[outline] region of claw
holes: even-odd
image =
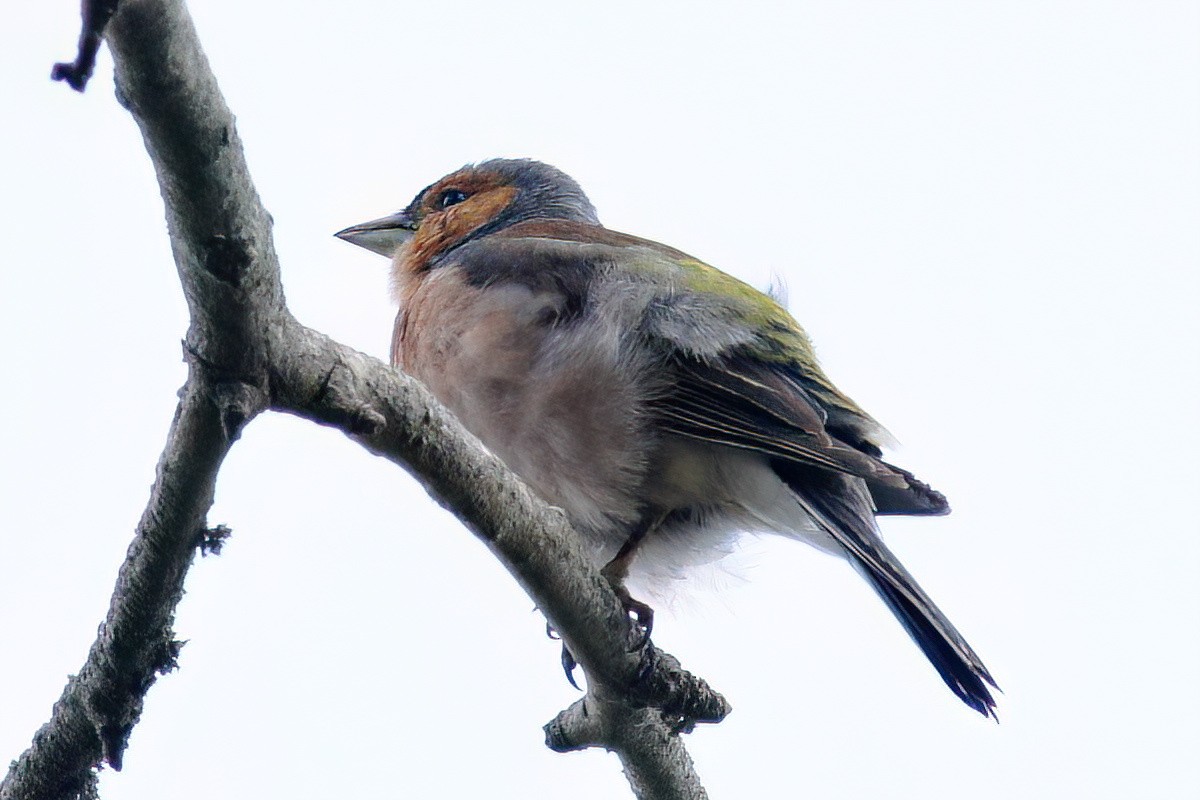
[[[650,639],[653,627],[654,611],[650,606],[632,597],[623,585],[613,587],[617,594],[627,615],[629,616],[638,635],[635,643],[630,647],[629,651],[634,652],[644,647]]]
[[[562,646],[560,659],[564,672],[569,683],[576,689],[582,691],[574,678],[573,673],[578,663],[567,647],[565,643]],[[553,640],[560,641],[561,637],[548,621],[545,628],[547,637]]]
[[[631,599],[631,604],[626,610],[633,617],[635,625],[642,633],[636,645],[631,648],[631,652],[642,649],[650,640],[653,627],[654,611],[650,606]]]
[[[573,673],[578,663],[568,649],[564,643],[561,653],[561,663],[568,681],[576,690],[582,691],[574,678]]]

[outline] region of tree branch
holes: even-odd
[[[118,577],[108,614],[82,668],[69,682],[48,723],[36,733],[32,746],[14,763],[0,788],[0,798],[7,800],[33,800],[89,796],[94,782],[93,767],[103,760],[119,770],[129,734],[140,717],[144,696],[158,675],[174,669],[181,644],[174,639],[172,628],[175,607],[183,596],[183,581],[198,546],[206,537],[205,516],[211,505],[217,472],[230,446],[221,426],[219,409],[210,402],[209,386],[202,369],[193,365],[162,455],[150,499]]]
[[[191,368],[147,510],[120,574],[107,621],[80,674],[69,682],[50,720],[0,785],[0,799],[82,797],[94,790],[94,768],[102,759],[118,770],[128,734],[140,715],[142,698],[157,675],[173,668],[178,647],[169,628],[195,548],[208,539],[205,520],[221,461],[244,424],[267,407],[341,429],[369,450],[402,465],[491,548],[547,616],[586,672],[589,694],[547,726],[547,745],[558,751],[598,746],[617,752],[638,798],[703,798],[705,794],[678,735],[700,721],[717,722],[730,710],[724,698],[651,644],[642,648],[616,595],[585,556],[561,511],[542,503],[414,380],[295,322],[284,304],[269,218],[253,187],[236,130],[181,0],[123,0],[106,33],[116,63],[118,98],[136,119],[159,178],[177,268],[192,317],[184,349]]]

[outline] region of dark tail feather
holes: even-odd
[[[968,648],[969,658],[965,658],[959,647],[966,645],[954,631],[956,642],[948,638],[940,628],[945,627],[953,628],[935,607],[931,606],[923,610],[907,596],[896,589],[888,579],[879,577],[866,565],[861,565],[859,570],[891,610],[949,687],[964,703],[981,714],[995,718],[995,702],[989,687],[998,688],[987,670]],[[930,619],[939,619],[942,625],[935,625]]]
[[[876,526],[867,484],[860,478],[775,462],[775,471],[790,486],[804,508],[845,550],[849,559],[894,613],[952,691],[966,704],[983,715],[995,718],[995,701],[988,687],[998,688],[982,661],[881,540]]]

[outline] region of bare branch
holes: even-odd
[[[103,759],[118,770],[128,734],[140,715],[142,698],[157,675],[172,668],[178,648],[169,628],[195,548],[225,535],[210,531],[205,519],[222,459],[244,425],[267,407],[344,430],[366,448],[403,466],[492,549],[544,612],[586,672],[590,693],[547,726],[547,744],[557,751],[597,746],[616,751],[639,798],[703,798],[705,794],[678,735],[700,721],[717,722],[730,711],[724,698],[651,644],[642,647],[616,595],[581,549],[562,512],[543,504],[414,380],[297,323],[284,305],[270,221],[253,188],[236,131],[181,0],[123,0],[106,33],[114,54],[119,99],[134,115],[158,174],[178,273],[192,314],[184,351],[191,368],[150,501],[119,578],[108,619],[80,674],[69,683],[52,717],[0,786],[0,799],[82,797],[94,787],[93,767]]]
[[[36,733],[32,746],[15,762],[0,788],[0,798],[30,800],[86,796],[94,779],[93,767],[103,760],[119,771],[129,733],[140,717],[144,696],[158,675],[173,670],[180,647],[172,633],[174,610],[183,593],[183,579],[206,532],[205,516],[211,504],[217,472],[230,446],[221,428],[219,409],[210,402],[202,371],[194,367],[169,434],[150,499],[117,580],[109,612],[81,670],[69,682],[48,723]]]

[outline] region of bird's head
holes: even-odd
[[[408,269],[416,271],[427,269],[452,250],[466,242],[524,221],[536,219],[559,219],[599,225],[594,208],[578,184],[559,169],[537,161],[522,159],[495,159],[461,168],[423,189],[406,208],[392,215],[346,228],[334,235],[379,254],[403,260]]]

